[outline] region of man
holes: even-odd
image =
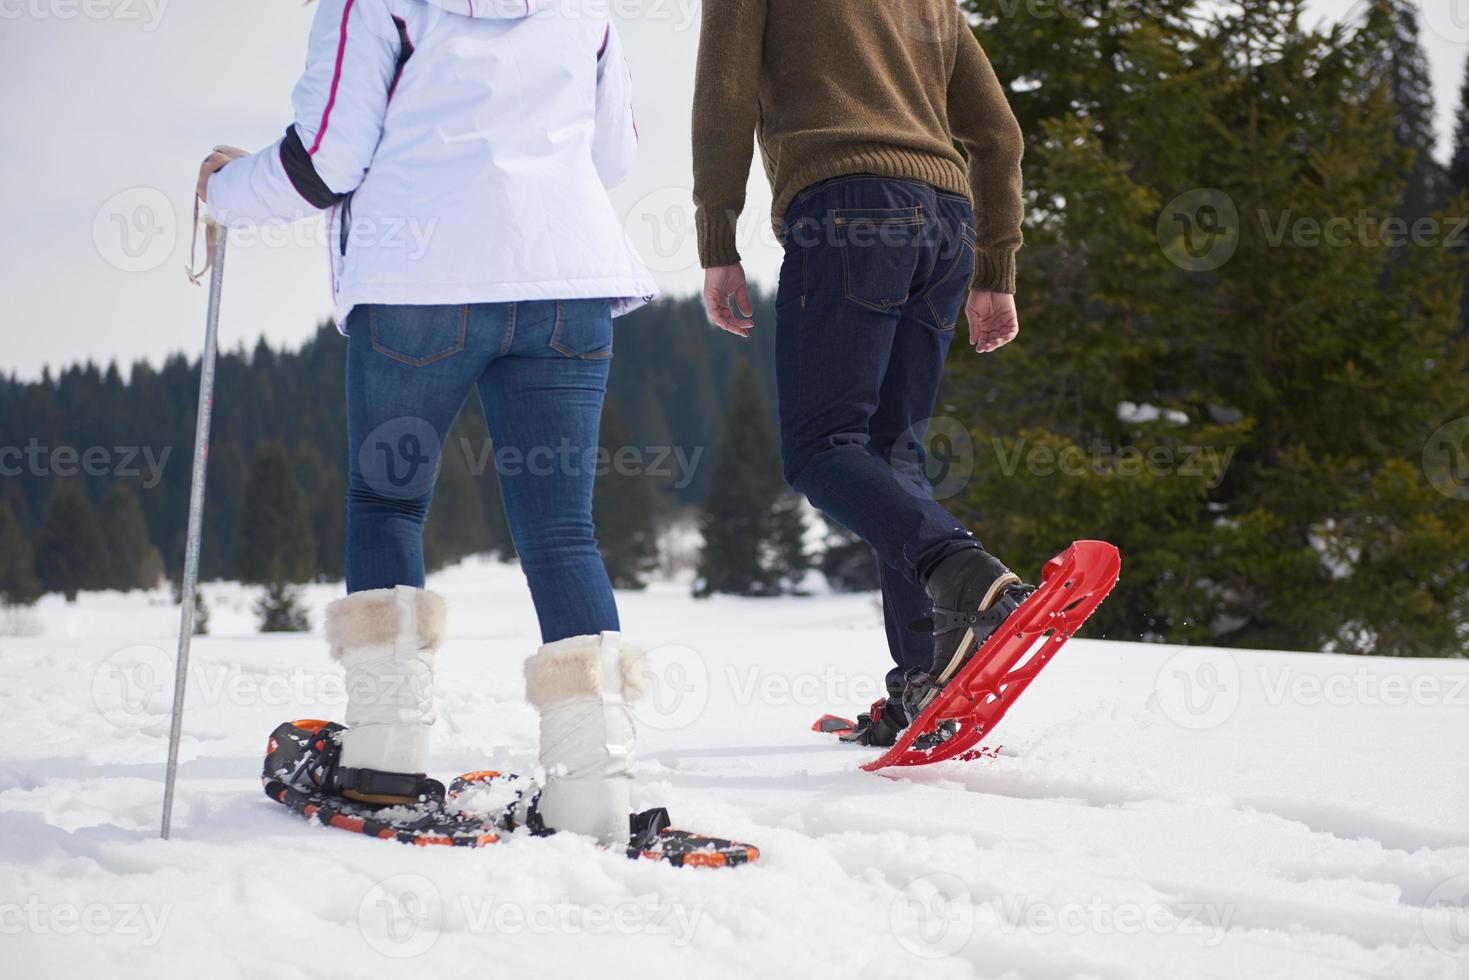
[[[1015,252],[1021,245],[1023,137],[994,71],[953,0],[704,0],[693,122],[696,224],[708,315],[722,329],[744,337],[754,325],[735,235],[756,136],[774,195],[773,221],[786,249],[777,298],[777,372],[784,477],[816,506],[871,544],[879,557],[888,640],[896,666],[887,676],[888,696],[863,717],[852,739],[888,746],[1030,591],[931,497],[921,446],[965,292],[970,345],[979,353],[994,351],[1016,337]],[[908,626],[931,615],[941,631],[921,634]],[[963,619],[953,629],[945,611]]]

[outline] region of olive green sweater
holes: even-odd
[[[786,208],[801,190],[823,179],[857,172],[918,180],[972,198],[976,216],[977,246],[972,288],[1013,293],[1015,286],[1015,253],[1021,244],[1021,165],[1023,138],[1002,87],[955,0],[704,0],[693,116],[694,195],[700,261],[705,268],[739,262],[735,226],[743,206],[755,135],[774,194],[773,221],[779,237]]]

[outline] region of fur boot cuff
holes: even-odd
[[[340,658],[344,651],[371,646],[390,645],[396,642],[399,634],[399,592],[413,593],[413,609],[421,649],[436,650],[442,642],[446,617],[446,607],[443,598],[435,593],[406,586],[359,592],[333,602],[327,607],[326,634],[334,655]]]
[[[602,647],[607,634],[570,637],[544,646],[533,656],[527,659],[524,667],[527,686],[527,700],[539,710],[570,701],[602,698]],[[618,660],[624,701],[630,704],[640,699],[646,691],[646,652],[619,640]]]

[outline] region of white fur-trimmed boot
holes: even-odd
[[[636,738],[632,706],[646,692],[645,652],[624,643],[617,631],[578,636],[547,644],[525,662],[528,701],[540,712],[540,762],[548,777],[540,796],[537,811],[547,828],[592,836],[607,845],[626,844],[629,838],[630,790]]]
[[[367,802],[391,804],[416,802],[426,780],[429,735],[435,718],[433,678],[436,653],[444,635],[445,603],[438,594],[407,586],[362,592],[332,602],[327,608],[326,631],[333,653],[345,668],[348,701],[334,788],[344,796]]]

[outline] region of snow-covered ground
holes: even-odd
[[[161,595],[86,595],[73,607],[48,597],[29,616],[39,636],[0,637],[0,976],[159,977],[740,977],[1465,978],[1469,965],[1469,663],[1378,660],[1076,641],[1055,660],[997,731],[998,757],[876,777],[856,768],[871,755],[808,731],[822,712],[855,713],[873,699],[886,657],[878,611],[870,596],[693,601],[679,585],[621,596],[625,632],[655,650],[655,695],[645,710],[636,803],[669,806],[678,824],[759,844],[762,861],[733,871],[684,870],[611,856],[576,838],[518,839],[480,851],[411,848],[308,825],[262,796],[257,776],[267,732],[287,717],[341,717],[342,690],[320,635],[254,636],[249,591],[211,585],[211,635],[195,641],[173,840],[157,839],[177,610]],[[536,720],[522,699],[521,660],[535,648],[535,623],[517,568],[471,561],[430,581],[450,599],[450,641],[442,652],[434,769],[440,777],[484,767],[526,771],[535,757]],[[307,590],[315,625],[336,587]]]

